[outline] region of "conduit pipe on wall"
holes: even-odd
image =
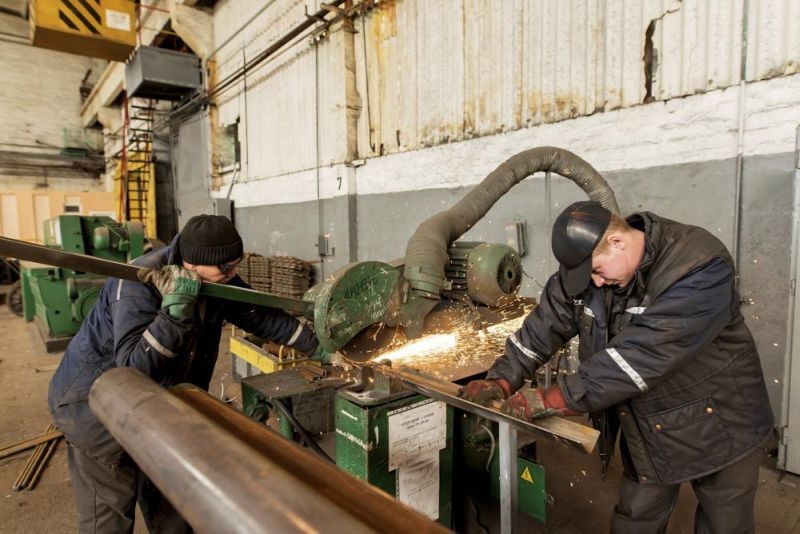
[[[742,208],[742,193],[744,162],[744,146],[746,107],[747,72],[749,29],[749,0],[743,0],[742,15],[742,25],[740,59],[740,69],[738,115],[736,169],[734,199],[734,221],[732,251],[732,256],[738,269],[741,265],[741,230]],[[738,288],[741,277],[737,277],[735,282]]]
[[[595,200],[614,213],[620,213],[614,193],[600,173],[585,161],[573,153],[556,147],[538,147],[520,153],[505,161],[462,199],[450,209],[432,216],[420,225],[408,243],[405,258],[404,275],[415,294],[437,300],[445,280],[445,268],[449,260],[448,249],[451,244],[482,218],[495,203],[516,184],[536,172],[553,172],[571,180],[587,193],[590,199]]]

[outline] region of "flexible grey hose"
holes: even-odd
[[[538,147],[520,153],[505,161],[462,199],[448,210],[438,213],[421,223],[407,245],[405,260],[404,276],[416,293],[432,298],[438,298],[445,278],[445,268],[449,260],[447,251],[451,243],[460,237],[484,216],[497,200],[523,179],[537,172],[550,171],[574,181],[588,196],[614,213],[619,213],[619,208],[614,194],[606,181],[590,164],[571,152],[555,147]]]

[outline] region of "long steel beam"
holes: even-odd
[[[196,531],[212,533],[225,532],[257,533],[266,532],[389,532],[440,533],[447,530],[392,498],[326,463],[248,420],[242,414],[220,404],[196,388],[181,386],[170,393],[134,368],[114,368],[99,376],[91,389],[89,403],[92,411]]]
[[[96,257],[47,247],[0,236],[0,256],[14,258],[72,270],[134,281],[140,281],[137,275],[139,268],[137,266]],[[313,309],[313,303],[300,299],[280,296],[249,289],[215,283],[203,282],[199,293],[204,296],[263,306],[273,307],[306,314]]]
[[[519,430],[526,431],[545,436],[587,453],[592,453],[599,438],[599,432],[593,428],[559,417],[549,417],[528,422],[500,412],[500,402],[494,402],[488,407],[466,400],[458,395],[460,388],[457,384],[406,368],[395,369],[385,365],[377,364],[372,366],[374,371],[399,380],[409,389],[444,402],[455,407],[499,423],[506,423]]]

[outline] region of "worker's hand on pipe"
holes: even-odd
[[[494,401],[504,401],[510,392],[510,387],[507,381],[500,379],[496,380],[474,380],[470,382],[459,391],[459,396],[467,400],[484,406],[488,405]]]
[[[520,390],[503,402],[501,408],[502,412],[517,418],[529,421],[540,418],[554,416],[576,415],[579,413],[570,410],[567,406],[559,386],[553,386],[545,390],[538,388],[527,388]]]
[[[201,286],[201,280],[198,273],[186,269],[177,265],[167,265],[160,270],[140,269],[138,275],[141,280],[154,286],[162,296],[161,308],[166,310],[169,315],[177,319],[187,319],[193,316],[194,305]]]

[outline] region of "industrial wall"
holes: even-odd
[[[79,88],[96,80],[102,69],[102,62],[85,57],[36,48],[29,44],[27,20],[5,13],[0,13],[0,68],[3,78],[0,90],[0,189],[31,189],[35,187],[50,187],[60,190],[85,191],[103,191],[103,184],[98,178],[103,169],[100,132],[83,128],[80,119],[81,96]]]
[[[0,194],[0,235],[44,245],[44,221],[64,213],[77,213],[89,215],[102,215],[114,217],[114,193],[106,192],[67,191],[45,189],[25,190],[1,189]]]
[[[236,222],[250,250],[315,259],[319,235],[330,245],[320,267],[324,276],[353,259],[390,259],[402,256],[408,239],[421,220],[453,204],[502,161],[523,150],[542,145],[560,146],[579,154],[603,173],[616,191],[623,212],[646,210],[708,228],[738,254],[744,311],[760,348],[774,410],[780,413],[788,302],[792,193],[796,128],[800,123],[800,3],[789,0],[734,2],[703,1],[444,1],[401,0],[381,2],[345,23],[336,23],[312,40],[306,35],[256,67],[218,98],[218,127],[236,123],[241,147],[241,171],[216,169],[227,182],[216,195],[234,199]],[[527,277],[522,293],[535,296],[554,266],[547,242],[550,222],[567,203],[584,197],[577,187],[558,177],[534,176],[514,188],[467,237],[505,242],[507,222],[526,221],[530,248],[523,261]],[[319,2],[230,0],[218,2],[214,13],[215,65],[222,80],[320,7]]]

